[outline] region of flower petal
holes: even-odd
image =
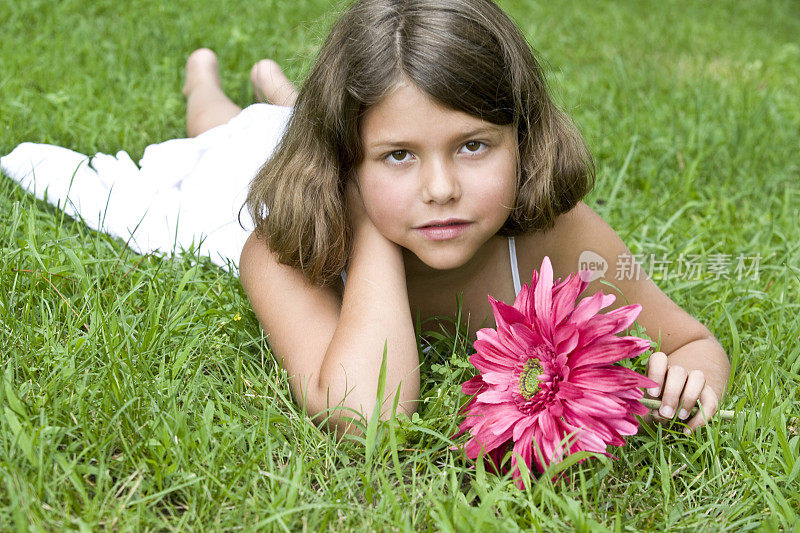
[[[494,390],[490,389],[479,394],[476,399],[479,403],[490,404],[496,404],[513,402],[513,398],[509,392],[507,391]]]
[[[609,366],[604,368],[588,367],[573,369],[570,375],[570,381],[575,385],[584,389],[607,392],[613,392],[638,387],[644,387],[649,385],[653,381],[630,369],[618,366]]]
[[[592,326],[586,323],[598,314],[599,310],[612,304],[616,299],[615,295],[606,295],[601,292],[598,292],[593,295],[582,299],[576,306],[574,310],[569,316],[568,323],[575,324],[581,326]]]
[[[606,313],[598,314],[591,322],[591,328],[586,330],[587,334],[582,337],[581,342],[586,345],[602,335],[610,333],[617,333],[623,331],[633,323],[640,313],[641,309],[641,305],[637,304],[633,304],[610,311]]]
[[[570,276],[558,289],[554,289],[553,300],[553,322],[557,327],[564,320],[575,307],[575,303],[578,296],[584,291],[588,284],[582,280],[579,276]]]
[[[590,365],[607,364],[616,362],[622,359],[636,357],[645,351],[650,348],[650,341],[636,337],[617,337],[614,335],[607,335],[605,342],[596,342],[574,351],[570,356],[567,364],[572,368],[577,368]]]
[[[490,295],[488,299],[493,311],[498,331],[502,329],[507,329],[508,325],[520,322],[525,323],[527,322],[526,316],[514,307],[494,298]]]
[[[462,384],[462,393],[471,396],[477,393],[486,386],[485,385],[481,375],[478,375],[467,381]]]
[[[515,439],[513,450],[526,464],[530,473],[534,470],[531,463],[533,431],[529,429],[519,436],[521,437]],[[523,489],[524,485],[521,479],[521,472],[518,465],[518,460],[516,456],[512,456],[511,464],[512,472],[512,477],[517,483],[518,488]]]
[[[573,325],[564,325],[556,330],[554,337],[554,342],[557,354],[567,354],[573,351],[578,344],[580,336],[578,328]]]

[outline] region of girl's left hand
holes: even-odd
[[[648,358],[646,376],[659,384],[647,390],[647,394],[654,398],[661,397],[661,406],[653,418],[662,422],[672,420],[677,411],[679,420],[686,420],[694,407],[698,407],[697,413],[687,423],[688,427],[684,432],[688,434],[707,423],[717,411],[719,401],[716,393],[706,382],[705,374],[700,370],[687,371],[684,367],[677,365],[670,365],[667,356],[662,352],[655,352]]]

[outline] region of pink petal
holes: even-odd
[[[476,352],[470,356],[470,361],[480,372],[493,371],[511,371],[518,365],[519,359],[522,354],[511,353],[496,337],[484,336],[474,342],[473,346]]]
[[[613,363],[625,358],[631,358],[639,355],[650,348],[650,342],[644,339],[633,337],[625,337],[621,338],[610,334],[607,341],[602,343],[594,343],[577,350],[570,355],[568,365],[572,368],[578,368],[584,366]]]
[[[477,393],[484,387],[484,383],[481,375],[478,375],[467,381],[462,384],[462,393],[471,396]]]
[[[516,338],[519,345],[527,349],[529,347],[544,344],[547,342],[536,331],[532,330],[528,324],[517,323],[509,327],[511,334]]]
[[[508,391],[490,390],[486,390],[478,395],[476,399],[479,403],[490,404],[495,404],[513,402],[513,398]]]
[[[578,430],[577,436],[580,444],[581,449],[596,453],[605,453],[607,448],[607,444],[594,433],[590,431],[581,430],[581,429],[568,423],[562,422],[567,429],[567,430],[572,431]]]
[[[483,450],[484,455],[507,442],[501,437],[489,434],[485,435],[489,437],[485,439],[472,438],[465,447],[465,454],[472,459],[477,459]]]
[[[621,435],[631,435],[636,434],[638,427],[638,423],[633,420],[631,420],[624,418],[608,418],[604,421]]]
[[[609,366],[605,368],[586,367],[575,369],[570,373],[570,379],[573,384],[586,390],[593,390],[607,392],[611,392],[638,387],[643,387],[652,381],[630,369],[624,367],[614,366]]]
[[[538,414],[534,415],[530,415],[522,419],[515,425],[512,437],[513,441],[518,441],[521,437],[530,427],[534,426],[537,422]]]
[[[575,277],[570,277],[559,287],[557,291],[554,288],[553,301],[553,323],[558,326],[574,308],[577,297],[583,292],[588,284],[576,275]]]
[[[577,347],[580,336],[578,328],[573,325],[565,325],[556,329],[554,341],[556,348],[556,352],[559,354],[567,354],[573,351]]]
[[[510,428],[518,422],[522,415],[514,405],[499,405],[492,413],[491,419],[489,417],[481,428],[482,432],[489,433],[494,435],[503,436],[507,440],[511,438],[513,432]]]
[[[626,329],[635,321],[636,317],[640,314],[641,308],[640,304],[635,304],[622,307],[609,312],[597,315],[591,322],[591,328],[586,330],[587,334],[583,336],[581,340],[583,344],[588,344],[598,337],[610,333],[617,333]]]
[[[560,437],[557,431],[557,427],[552,417],[544,415],[539,417],[539,426],[541,430],[541,438],[539,443],[542,448],[545,461],[545,466],[549,466],[551,464],[555,450],[560,440]]]
[[[489,295],[488,299],[493,311],[498,331],[502,329],[507,329],[508,325],[521,322],[525,323],[527,320],[525,316],[518,310],[516,308],[496,299]]]
[[[481,375],[484,382],[491,385],[495,385],[497,390],[507,390],[512,385],[517,384],[513,374],[509,372],[485,372]]]
[[[533,301],[533,292],[530,287],[536,285],[523,284],[514,302],[514,308],[527,317],[531,315],[528,309],[532,309]],[[536,271],[534,271],[534,277],[531,282],[534,283]]]
[[[524,432],[519,439],[515,439],[513,450],[526,464],[530,473],[534,470],[531,463],[533,431],[529,430]],[[525,487],[521,480],[521,472],[518,465],[518,460],[516,456],[512,456],[511,467],[513,472],[512,476],[517,482],[517,486],[521,489]]]
[[[628,409],[622,405],[612,402],[602,404],[589,396],[576,399],[571,401],[571,405],[575,410],[591,416],[600,417],[606,419],[627,415]]]
[[[531,346],[539,343],[530,342],[541,337],[534,335],[526,325],[517,323],[501,330],[498,333],[499,339],[502,345],[509,354],[514,354],[514,359],[519,360],[528,357],[523,357],[529,350]]]
[[[574,310],[570,315],[568,319],[568,323],[575,324],[579,326],[588,326],[587,321],[597,315],[600,309],[612,304],[617,298],[613,295],[605,295],[601,292],[598,292],[593,295],[580,300]]]

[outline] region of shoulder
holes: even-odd
[[[577,271],[580,257],[588,249],[592,251],[615,249],[619,238],[610,226],[593,210],[585,202],[581,201],[569,211],[558,216],[553,227],[545,231],[527,233],[516,237],[520,265],[528,273],[539,268],[545,256],[550,258],[556,277],[564,277],[569,273]]]
[[[309,283],[299,270],[281,263],[276,254],[272,252],[264,239],[259,238],[254,231],[247,239],[241,252],[239,264],[239,273],[240,281],[250,297],[251,290],[264,289],[261,285],[269,279],[273,285],[279,284],[283,281],[291,282],[295,287],[314,292],[314,289],[331,291],[340,297],[343,290],[343,285],[340,278],[338,285],[330,287],[316,287]]]
[[[630,304],[641,304],[642,311],[637,321],[645,328],[648,335],[655,340],[662,339],[662,350],[668,353],[689,341],[711,335],[708,329],[683,310],[659,289],[637,262],[621,238],[603,218],[581,200],[572,210],[559,216],[553,228],[545,232],[526,234],[520,238],[520,274],[525,282],[531,279],[533,270],[541,267],[544,256],[550,256],[555,278],[564,278],[581,270],[600,270],[603,274],[589,284],[582,297],[589,296],[599,291],[617,296],[616,300],[605,312]]]
[[[336,327],[341,308],[341,297],[333,287],[312,285],[299,270],[279,262],[264,240],[252,234],[245,243],[240,260],[240,280],[256,316],[267,336],[270,349],[287,371],[293,391],[298,399],[301,395],[301,382],[315,383],[322,359]],[[310,330],[307,324],[314,324]]]

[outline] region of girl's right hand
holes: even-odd
[[[355,233],[359,231],[366,225],[372,223],[368,215],[361,195],[355,180],[349,180],[345,187],[345,199],[346,209],[352,230]]]
[[[369,235],[384,243],[389,247],[395,249],[400,253],[400,246],[383,235],[370,218],[366,210],[365,205],[357,184],[352,180],[345,185],[345,191],[346,209],[353,233],[354,237]]]

